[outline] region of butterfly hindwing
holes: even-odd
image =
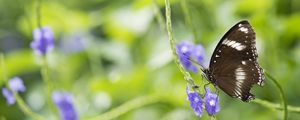
[[[253,84],[257,84],[262,86],[264,78],[263,72],[257,62],[257,54],[255,44],[255,33],[250,25],[247,21],[241,21],[231,28],[222,38],[218,44],[212,55],[210,63],[209,68],[210,81],[216,85],[226,93],[231,96],[239,98],[244,101],[248,101],[255,97],[249,92]]]

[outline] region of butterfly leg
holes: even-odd
[[[217,95],[217,101],[219,98],[219,90],[218,87],[217,89],[215,85],[214,87],[216,91],[215,91]]]
[[[199,87],[200,86],[196,85],[191,86],[194,88],[192,89],[199,89]]]

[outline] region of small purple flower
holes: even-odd
[[[6,88],[2,88],[2,93],[5,98],[6,98],[8,106],[9,105],[13,105],[16,101],[16,100],[13,94],[10,90]]]
[[[191,108],[192,108],[197,116],[200,117],[202,116],[202,108],[203,108],[202,106],[203,102],[200,96],[197,92],[191,91],[190,92],[188,85],[186,88],[187,95],[187,99],[189,100]]]
[[[18,78],[20,77],[15,77],[11,79],[10,79],[8,84],[10,88],[13,92],[24,92],[26,89],[26,87],[25,87],[23,82],[22,79]]]
[[[16,100],[15,99],[13,93],[16,92],[14,93],[21,92],[25,92],[26,88],[24,85],[23,81],[22,79],[18,77],[15,77],[13,78],[8,81],[8,85],[10,89],[6,88],[2,88],[2,93],[5,98],[6,98],[7,102],[7,104],[11,105],[15,103]]]
[[[76,53],[84,50],[86,45],[84,37],[85,37],[82,33],[79,33],[75,34],[68,36],[65,37],[60,41],[59,46],[62,52],[67,53]]]
[[[191,43],[188,41],[182,41],[176,45],[176,53],[178,54],[179,58],[180,61],[183,66],[186,70],[189,70],[193,72],[198,72],[198,70],[196,66],[194,65],[193,64],[189,59],[190,58],[194,59],[197,63],[202,64],[203,64],[205,53],[205,51],[202,45],[195,45]]]
[[[54,47],[54,39],[53,34],[50,28],[48,27],[44,27],[40,29],[40,28],[35,29],[33,33],[33,40],[30,45],[32,49],[34,49],[37,54],[41,55],[45,55],[47,52],[48,51]]]
[[[206,87],[205,90],[206,90],[205,99],[205,106],[206,110],[209,115],[213,115],[219,111],[220,109],[219,102],[218,104],[219,99],[218,101],[218,96],[216,94],[212,93],[208,87]]]
[[[61,119],[64,120],[75,120],[79,119],[77,117],[77,112],[75,110],[73,103],[71,94],[70,94],[66,92],[54,92],[52,96],[52,98],[54,102],[58,108],[60,112]]]

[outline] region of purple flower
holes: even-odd
[[[193,72],[198,72],[198,70],[196,66],[194,65],[193,64],[189,59],[190,58],[194,59],[197,63],[202,64],[203,64],[205,53],[205,51],[202,45],[195,45],[191,43],[188,41],[182,41],[176,45],[176,51],[179,57],[179,59],[181,63],[186,70],[189,70]]]
[[[2,88],[2,93],[3,95],[6,99],[8,105],[13,105],[16,101],[16,100],[13,94],[10,90],[6,88]]]
[[[40,29],[40,28],[35,29],[33,33],[33,40],[30,45],[32,49],[34,49],[37,54],[41,55],[45,55],[47,52],[48,51],[54,47],[54,39],[53,34],[50,28],[48,27],[44,27]]]
[[[203,102],[200,96],[197,92],[191,91],[190,92],[188,85],[186,88],[187,95],[187,99],[189,100],[191,108],[192,108],[197,116],[201,117],[202,115],[202,108],[203,108],[202,106]]]
[[[26,87],[25,87],[23,82],[22,79],[18,78],[20,77],[15,77],[11,79],[10,79],[8,84],[10,88],[13,92],[24,92],[26,89]]]
[[[213,115],[219,111],[220,109],[219,102],[218,104],[219,99],[218,101],[218,96],[216,94],[212,93],[208,87],[206,87],[205,90],[206,90],[205,99],[205,106],[206,110],[209,115]]]
[[[70,94],[66,92],[54,92],[52,96],[52,98],[54,102],[58,108],[60,112],[61,119],[64,120],[77,120],[78,118],[77,119],[77,114],[73,105],[72,98],[71,94]]]
[[[65,53],[76,53],[81,51],[84,50],[86,42],[85,44],[85,42],[84,35],[82,33],[78,33],[70,36],[67,36],[62,39],[59,44],[60,46],[61,51]]]
[[[16,100],[15,99],[13,93],[16,92],[16,93],[19,92],[23,92],[27,89],[26,88],[24,85],[23,80],[18,77],[15,77],[13,78],[8,81],[8,85],[10,89],[6,88],[2,88],[2,93],[3,95],[6,99],[8,104],[10,105],[14,104]]]

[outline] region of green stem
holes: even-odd
[[[37,114],[32,111],[31,110],[25,103],[21,97],[20,97],[18,93],[14,93],[14,97],[16,98],[17,103],[19,107],[24,113],[30,117],[35,120],[44,120],[44,118],[38,114]]]
[[[52,93],[54,89],[54,86],[53,81],[51,81],[49,74],[49,70],[48,66],[47,57],[48,56],[44,55],[42,57],[42,67],[41,71],[42,77],[47,87],[46,88],[46,102],[50,109],[53,113],[56,113],[56,108],[55,110],[54,105],[52,101],[50,100],[52,100],[51,95],[52,97]],[[41,2],[42,4],[42,0],[36,0],[36,16],[38,28],[41,30],[42,29],[41,6],[42,8]]]
[[[283,110],[283,108],[279,106],[281,105],[277,103],[274,103],[264,100],[256,98],[256,99],[251,102],[253,102],[261,105],[270,109],[277,110]],[[287,108],[288,111],[291,112],[300,113],[300,107],[292,106],[288,105]]]
[[[25,21],[26,21],[28,25],[29,31],[33,31],[32,24],[29,16],[27,11],[28,11],[25,7],[25,6],[26,5],[22,4],[23,0],[16,0],[16,4],[19,5],[20,9],[24,11]]]
[[[174,57],[176,58],[174,59],[176,64],[183,75],[189,86],[192,86],[192,87],[193,90],[198,92],[199,94],[200,92],[197,88],[193,87],[193,86],[197,86],[196,85],[194,82],[194,81],[189,73],[190,72],[185,71],[185,70],[181,64],[180,63],[179,58],[176,52],[175,45],[175,41],[173,37],[172,25],[171,18],[171,11],[170,2],[169,0],[165,0],[166,8],[166,22],[167,30],[169,38],[171,49],[173,54],[173,58]],[[213,116],[210,116],[211,119],[217,119]]]
[[[165,27],[166,29],[164,22],[165,21],[162,14],[161,13],[158,5],[156,1],[157,0],[152,0],[153,2],[153,4],[155,16],[159,24],[159,26],[160,26],[162,31],[165,31]]]
[[[43,56],[42,61],[43,62],[41,72],[44,82],[47,84],[47,92],[50,97],[53,90],[53,84],[51,80],[50,81],[49,70],[46,56]]]
[[[54,87],[53,80],[52,82],[49,75],[49,71],[48,64],[46,56],[43,56],[42,58],[42,62],[43,62],[41,71],[42,77],[42,78],[44,81],[47,87],[46,88],[46,93],[47,99],[46,97],[46,102],[50,109],[53,113],[57,113],[57,111],[54,106],[53,102],[51,101],[52,99],[52,92],[54,91]]]
[[[287,107],[287,103],[286,102],[284,93],[282,88],[275,78],[271,76],[268,72],[265,72],[266,76],[272,80],[272,81],[276,86],[279,90],[281,99],[282,100],[283,110],[283,114],[284,120],[287,120],[288,114]]]
[[[141,107],[147,105],[159,102],[162,98],[162,96],[158,95],[147,95],[149,96],[144,96],[136,98],[127,102],[120,106],[98,116],[88,119],[89,120],[108,120],[115,119],[119,116],[124,114],[130,111]]]
[[[104,73],[103,68],[103,66],[101,62],[102,62],[101,59],[101,55],[97,53],[98,54],[96,54],[92,52],[90,51],[92,50],[87,49],[86,51],[89,63],[90,68],[90,72],[91,71],[93,76],[103,76],[105,75],[101,75]],[[90,45],[94,47],[94,44],[92,44]]]
[[[171,16],[171,11],[170,2],[169,0],[165,0],[166,18],[166,23],[167,31],[169,38],[169,40],[173,56],[174,57],[176,58],[174,59],[176,64],[180,71],[184,76],[185,79],[190,86],[195,86],[196,86],[191,76],[188,72],[184,70],[183,66],[180,64],[178,55],[177,55],[175,47],[175,41],[173,37],[172,25]],[[198,91],[193,87],[191,87],[196,91]]]
[[[216,116],[210,116],[210,120],[217,120]]]
[[[21,111],[23,111],[23,113],[27,115],[33,119],[36,120],[43,120],[44,118],[38,114],[33,112],[25,103],[22,98],[17,94],[19,93],[13,93],[15,98],[16,98],[17,103]],[[7,72],[5,71],[7,71],[5,62],[5,58],[3,53],[0,53],[0,58],[1,72],[3,75],[3,79],[4,81],[8,80]],[[12,88],[7,87],[10,89]],[[6,86],[8,86],[7,84]]]
[[[2,53],[0,53],[0,60],[1,64],[0,62],[1,67],[1,71],[2,75],[3,79],[2,77],[3,80],[1,81],[5,81],[8,80],[7,71],[6,72],[6,67],[4,59],[4,54]]]
[[[191,29],[193,33],[195,41],[199,40],[199,39],[195,26],[193,25],[192,18],[190,14],[189,8],[188,5],[188,1],[186,0],[181,0],[181,5],[184,15],[185,20],[187,24]]]
[[[36,0],[36,12],[37,22],[38,28],[41,28],[42,27],[41,22],[41,0]]]

